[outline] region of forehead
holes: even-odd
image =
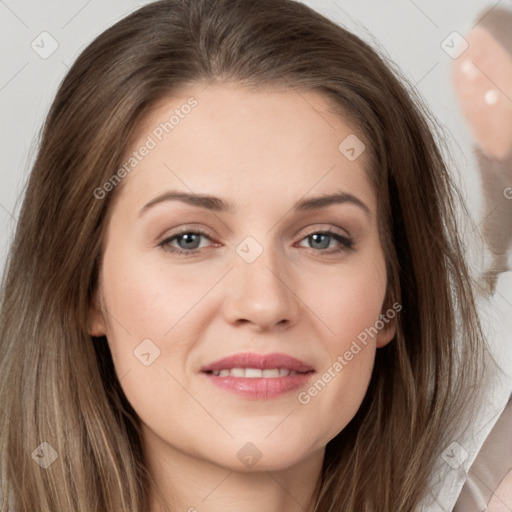
[[[367,144],[358,128],[337,113],[329,99],[318,92],[279,87],[250,88],[237,83],[215,83],[210,85],[195,83],[181,89],[180,93],[161,100],[147,113],[125,155],[124,163],[135,164],[122,184],[123,195],[151,197],[166,188],[223,196],[230,195],[235,203],[237,199],[262,198],[284,201],[328,191],[334,188],[358,193],[370,207],[375,200],[367,172],[368,158]]]

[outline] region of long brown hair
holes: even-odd
[[[456,220],[456,206],[463,203],[444,162],[430,114],[391,63],[359,38],[302,4],[287,0],[163,0],[144,6],[104,32],[82,52],[62,82],[45,123],[4,275],[0,324],[0,400],[3,412],[0,422],[1,473],[4,511],[10,493],[15,512],[58,511],[147,512],[150,478],[145,466],[138,418],[122,392],[105,339],[88,335],[88,311],[97,281],[106,218],[117,190],[100,199],[93,193],[119,170],[128,147],[149,108],[192,82],[234,81],[256,87],[271,84],[321,92],[341,114],[360,128],[370,156],[368,170],[378,196],[379,229],[387,264],[388,289],[383,311],[397,301],[402,305],[395,338],[377,352],[371,383],[354,420],[328,444],[315,511],[325,512],[412,511],[427,491],[428,476],[450,437],[480,377],[485,346],[475,307],[473,287]],[[47,469],[35,463],[38,447],[45,441],[59,454]]]

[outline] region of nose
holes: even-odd
[[[278,255],[273,251],[267,249],[253,262],[249,263],[235,253],[234,271],[230,273],[229,280],[225,283],[226,289],[225,300],[223,304],[224,315],[227,321],[234,325],[251,325],[255,330],[262,331],[277,329],[285,329],[296,323],[299,317],[301,308],[301,301],[294,289],[294,281],[289,263],[285,261],[283,255]]]

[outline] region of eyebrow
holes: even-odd
[[[178,201],[198,207],[217,212],[233,212],[235,208],[233,204],[223,199],[213,196],[201,194],[188,193],[177,191],[167,191],[148,202],[140,211],[140,216],[154,206],[163,202],[172,201]],[[315,210],[327,207],[334,204],[342,204],[346,203],[355,205],[362,209],[371,218],[371,212],[368,206],[358,198],[352,194],[344,192],[339,192],[333,194],[317,196],[300,200],[293,205],[292,210],[298,212]]]

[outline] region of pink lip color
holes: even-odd
[[[314,372],[314,368],[307,364],[293,357],[278,353],[261,355],[252,353],[243,353],[221,359],[200,369],[216,386],[248,398],[263,399],[277,397],[300,387],[304,385]],[[224,377],[217,376],[210,372],[233,368],[254,368],[263,370],[277,368],[283,368],[299,372],[297,375],[269,378],[252,378],[228,376]]]

